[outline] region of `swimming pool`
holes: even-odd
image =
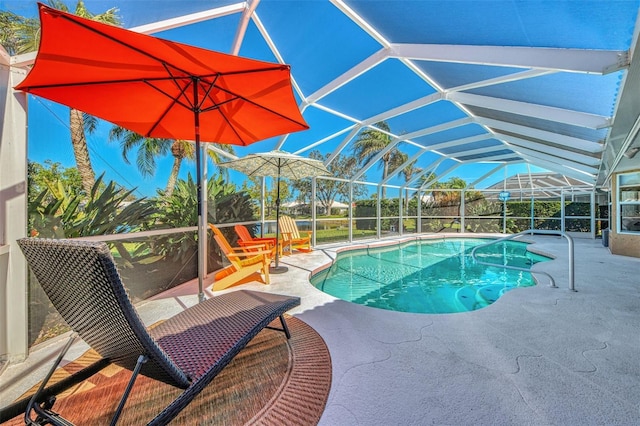
[[[422,239],[388,246],[363,248],[339,252],[331,266],[312,276],[310,280],[315,287],[335,297],[358,304],[396,311],[419,313],[454,313],[471,311],[483,308],[493,303],[506,292],[516,288],[534,286],[535,282],[530,273],[498,267],[478,265],[470,255],[474,247],[487,243],[491,239],[471,238],[445,238],[436,240]],[[527,251],[527,242],[506,241],[480,248],[476,252],[476,257],[485,262],[528,268],[532,265],[550,258]]]

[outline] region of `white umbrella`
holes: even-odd
[[[277,178],[276,218],[276,240],[278,243],[279,237],[279,225],[278,221],[279,217],[280,198],[279,183],[281,177],[295,180],[305,178],[331,174],[322,161],[300,156],[283,151],[275,150],[264,153],[258,153],[250,154],[245,157],[218,164],[221,166],[233,169],[245,174],[250,177],[260,177],[269,176]],[[276,273],[285,271],[288,269],[279,267],[279,256],[278,251],[276,249],[275,268],[270,271]]]

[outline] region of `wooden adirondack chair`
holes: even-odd
[[[289,216],[284,215],[279,217],[279,228],[285,242],[283,245],[289,245],[292,250],[296,250],[304,252],[308,252],[312,251],[311,244],[311,240],[312,232],[308,231],[305,231],[303,236],[300,232],[294,219]]]
[[[264,250],[271,250],[272,252],[271,258],[275,258],[276,242],[276,238],[262,238],[252,237],[249,231],[246,226],[242,225],[235,225],[234,228],[235,231],[238,236],[238,244],[242,247],[248,246],[248,247],[260,245],[265,245]],[[282,247],[280,244],[279,248],[279,256],[282,256]]]
[[[229,243],[226,238],[214,224],[208,224],[214,233],[214,237],[220,248],[231,264],[219,271],[214,276],[214,282],[211,290],[220,290],[236,284],[247,282],[256,279],[262,280],[259,273],[260,271],[264,276],[264,284],[270,284],[269,272],[269,268],[271,261],[271,250],[265,250],[264,244],[254,246],[236,247],[232,247]]]

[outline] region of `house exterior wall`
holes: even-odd
[[[0,132],[0,362],[17,362],[26,358],[28,348],[27,337],[28,333],[27,286],[27,269],[25,259],[16,243],[17,238],[26,237],[27,221],[27,132],[26,96],[13,90],[14,86],[25,77],[27,71],[12,66],[8,54],[0,46],[0,117],[3,123]]]
[[[622,233],[618,232],[619,218],[620,213],[619,202],[618,174],[614,174],[612,178],[613,187],[612,202],[609,243],[609,247],[612,254],[622,255],[636,257],[640,258],[640,232],[636,234],[630,233]],[[628,171],[631,172],[640,172],[640,169]]]

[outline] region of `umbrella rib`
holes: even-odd
[[[195,82],[193,76],[188,76],[189,84],[185,85],[185,87],[180,87],[177,80],[166,62],[162,62],[162,64],[169,76],[173,77],[172,80],[174,84],[179,91],[179,95],[174,97],[167,94],[166,95],[173,99],[175,104],[176,102],[180,105],[195,112],[196,107],[195,102],[191,102],[191,99],[184,94],[190,86]],[[182,98],[186,99],[186,102],[182,103],[177,99]],[[162,94],[165,91],[160,90]],[[166,113],[162,115],[164,116]]]
[[[229,99],[222,102],[217,103],[215,104],[210,107],[199,110],[202,112],[207,112],[212,111],[218,109],[222,106],[226,104],[237,100],[239,98],[232,98],[234,99]]]
[[[184,93],[190,86],[190,84],[185,85],[185,87],[180,89],[180,94],[175,97],[171,96],[166,92],[150,83],[145,80],[148,85],[166,96],[171,100],[170,104],[160,116],[146,134],[147,137],[153,132],[164,118],[169,112],[174,104],[178,104],[188,109],[193,109],[192,105],[184,104],[178,98],[183,97]]]
[[[214,79],[211,83],[207,82],[209,86],[203,95],[202,100],[198,106],[197,107],[201,112],[205,112],[209,109],[202,110],[202,106],[207,98],[211,99],[214,103],[215,104],[216,102],[210,96],[211,90],[215,87],[216,87],[217,80],[219,79],[220,75],[221,74],[216,74]],[[201,82],[204,80],[200,79],[197,81]]]
[[[146,83],[151,87],[173,101],[173,103],[177,103],[182,106],[189,110],[193,110],[193,106],[189,103],[182,102],[178,99],[181,97],[185,97],[188,101],[188,97],[183,96],[185,91],[190,87],[190,83],[183,88],[179,88],[180,92],[177,96],[173,96],[164,90],[156,86],[147,80],[142,80]]]
[[[262,175],[258,174],[260,171],[261,170],[269,165],[272,165],[277,167],[277,164],[275,164],[269,160],[268,159],[265,161],[257,167],[254,171],[249,174],[249,176],[260,176]]]
[[[302,123],[287,116],[281,113],[270,108],[267,108],[241,95],[229,90],[225,89],[219,86],[218,89],[230,95],[238,97],[236,99],[241,99],[246,102],[255,106],[271,113],[281,118],[283,118],[289,121],[303,126],[308,128],[307,123]]]
[[[168,77],[146,78],[142,80],[138,78],[133,79],[129,79],[102,81],[74,82],[51,84],[35,85],[31,85],[25,90],[30,91],[34,89],[48,88],[69,87],[81,86],[100,85],[118,84],[125,83],[134,83],[142,81],[146,83],[158,81],[162,81],[180,79],[190,79],[190,77],[186,76],[184,77]]]

